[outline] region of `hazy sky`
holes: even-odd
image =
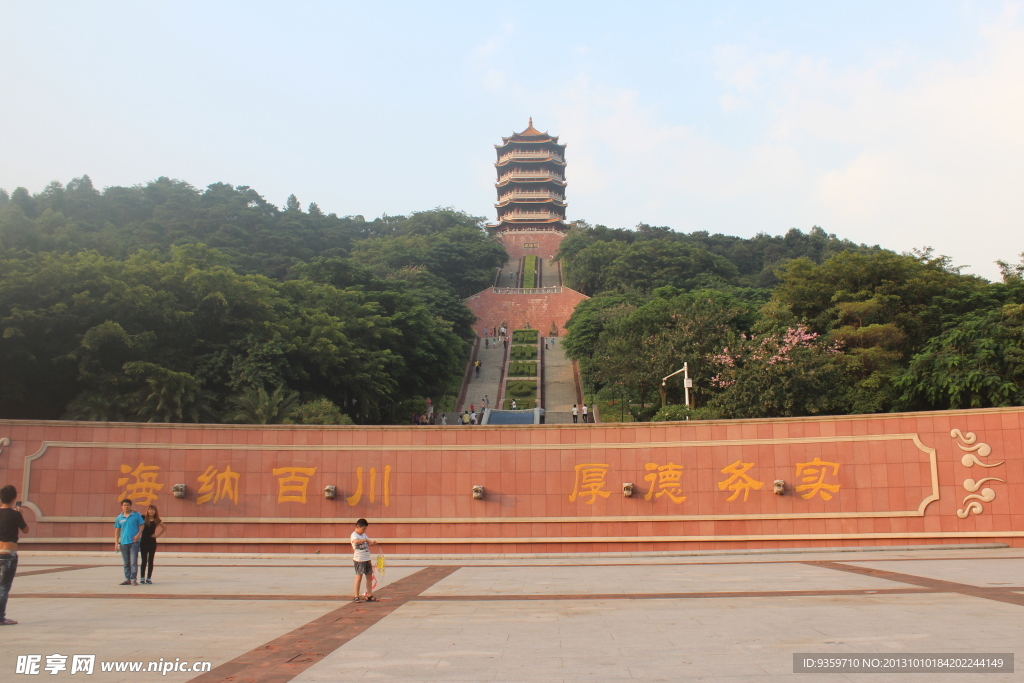
[[[927,0],[820,2],[322,2],[60,2],[0,0],[0,188],[39,191],[49,182],[89,174],[97,186],[134,185],[166,174],[201,187],[220,181],[251,186],[280,206],[291,192],[329,212],[370,217],[448,206],[494,219],[494,143],[526,126],[527,118],[567,143],[568,217],[618,227],[651,224],[745,236],[819,226],[842,237],[903,251],[929,245],[985,277],[998,278],[995,259],[1016,261],[1024,246],[1024,10],[1020,3]]]

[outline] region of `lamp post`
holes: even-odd
[[[683,372],[684,375],[684,387],[685,405],[689,408],[690,402],[689,390],[692,386],[692,381],[689,377],[688,370],[688,363],[684,363],[683,368],[680,369],[663,378],[659,390],[661,397],[662,407],[665,407],[667,400],[667,391],[666,380]]]

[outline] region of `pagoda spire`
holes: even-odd
[[[529,116],[527,130],[502,138],[503,144],[495,146],[497,154],[496,168],[497,174],[497,223],[489,226],[500,231],[567,231],[565,223],[565,144],[559,144],[557,136],[551,136],[534,128],[532,116]]]

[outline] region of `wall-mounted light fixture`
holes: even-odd
[[[172,492],[174,497],[180,499],[185,498],[186,494],[186,484],[176,484],[172,486]]]
[[[634,493],[634,483],[622,483],[622,495],[627,498],[633,497]]]
[[[773,490],[776,495],[784,495],[785,491],[785,480],[775,480],[773,484]]]
[[[481,485],[474,485],[472,488],[472,495],[473,499],[478,500],[482,500],[484,497],[484,487]]]
[[[327,485],[324,489],[324,499],[332,500],[336,498],[336,485]]]

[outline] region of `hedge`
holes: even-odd
[[[523,287],[526,288],[536,288],[536,277],[537,255],[528,255],[524,258]]]
[[[539,330],[530,328],[514,330],[512,334],[512,342],[517,343],[536,344],[538,341]]]
[[[517,376],[533,377],[537,375],[537,363],[534,361],[511,361],[509,364],[508,374],[510,377]]]
[[[538,350],[537,346],[515,345],[511,347],[510,355],[510,359],[521,360],[536,360],[538,355]]]
[[[517,399],[516,400],[517,405],[516,410],[533,410],[536,406],[536,399]],[[505,399],[503,402],[503,410],[512,410],[511,403],[511,399]]]
[[[529,398],[536,398],[537,392],[537,385],[536,381],[530,380],[515,380],[507,382],[505,392],[505,397],[518,399]]]

